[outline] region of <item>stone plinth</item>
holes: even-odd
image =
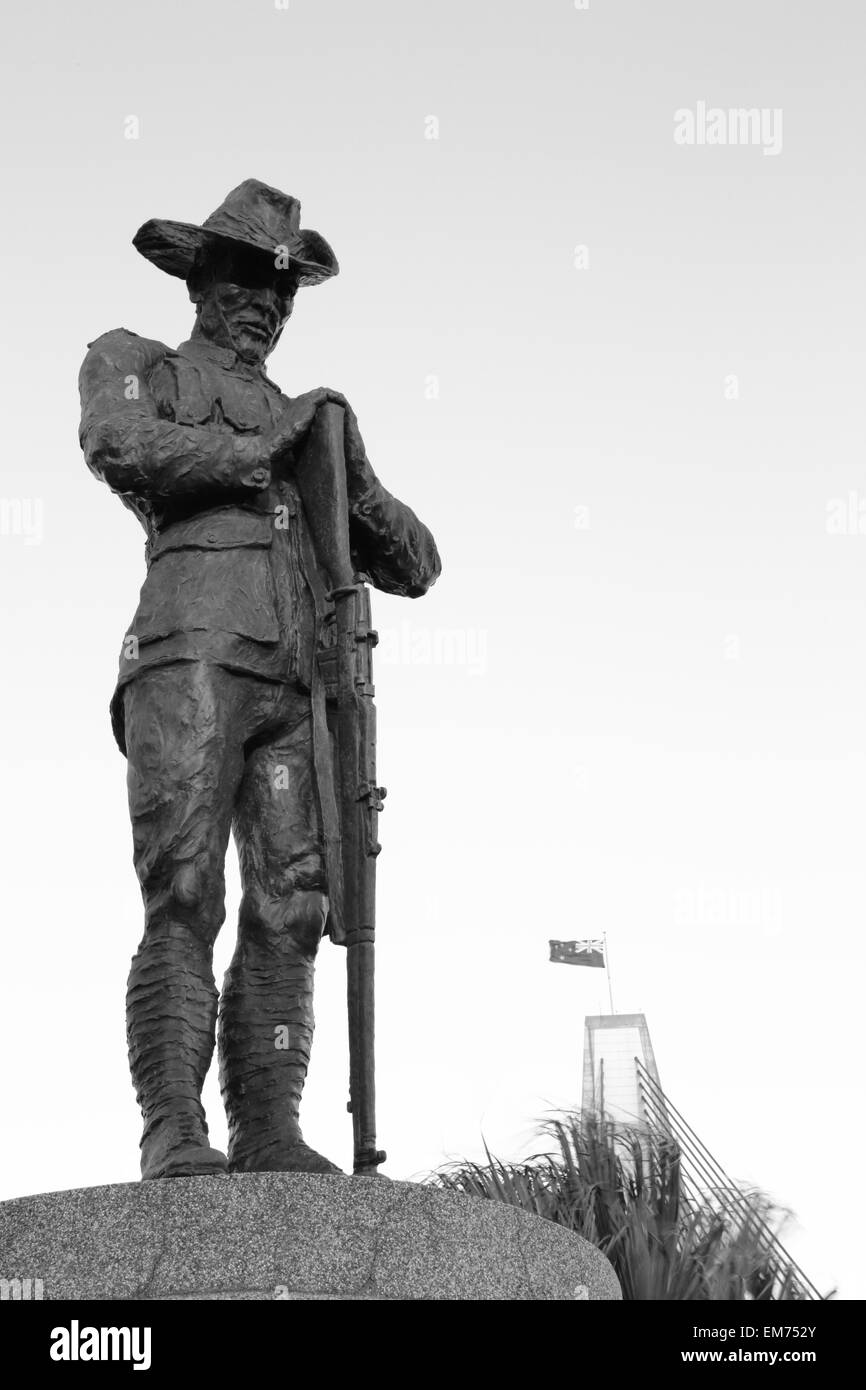
[[[502,1204],[440,1191],[425,1185],[366,1178],[296,1174],[253,1174],[219,1178],[188,1178],[98,1187],[37,1195],[0,1203],[0,1280],[40,1280],[44,1299],[263,1300],[616,1300],[622,1296],[610,1263],[589,1243],[558,1226]],[[4,1297],[16,1286],[3,1283]]]

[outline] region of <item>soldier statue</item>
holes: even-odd
[[[117,743],[127,759],[134,862],[144,902],[145,931],[132,963],[126,999],[130,1071],[144,1118],[140,1165],[143,1179],[258,1171],[340,1172],[303,1140],[298,1113],[312,1042],[314,962],[322,935],[346,940],[336,885],[345,873],[340,841],[347,833],[335,802],[378,797],[375,787],[335,788],[336,744],[333,689],[325,675],[338,594],[353,592],[353,579],[399,596],[420,597],[437,578],[441,566],[432,535],[410,509],[386,491],[372,470],[352,409],[340,394],[324,388],[287,398],[263,370],[291,314],[297,290],[337,275],[338,262],[324,237],[300,226],[299,201],[257,180],[246,180],[200,225],[152,219],[137,232],[133,245],[161,270],[185,280],[196,314],[190,338],[175,349],[120,328],[91,343],[81,370],[81,443],[88,466],[136,514],[146,533],[147,572],[136,613],[123,642],[111,716]],[[231,830],[238,848],[242,889],[236,949],[219,995],[212,968],[213,946],[224,917],[224,862]],[[309,442],[323,417],[341,422],[340,465],[329,516],[312,517],[329,488],[310,472]],[[221,1091],[228,1116],[228,1155],[211,1147],[201,1096],[218,1031]],[[330,529],[345,527],[352,576],[338,590],[323,557]]]

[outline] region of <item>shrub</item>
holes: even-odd
[[[592,1116],[562,1115],[545,1126],[544,1133],[555,1141],[554,1151],[538,1154],[521,1163],[505,1163],[486,1152],[486,1163],[461,1162],[447,1166],[430,1177],[440,1188],[507,1203],[572,1230],[600,1248],[614,1266],[625,1300],[804,1300],[817,1296],[778,1241],[776,1233],[784,1215],[763,1194],[736,1189],[701,1191],[682,1169],[678,1143],[666,1132],[646,1126],[627,1128]]]

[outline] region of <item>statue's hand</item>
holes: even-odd
[[[309,429],[320,406],[331,401],[348,408],[347,403],[341,393],[328,388],[317,388],[293,399],[274,426],[262,436],[269,461],[272,465],[278,463],[284,455],[299,444]]]
[[[342,406],[344,413],[344,442],[346,462],[350,477],[353,471],[366,463],[366,451],[360,432],[356,415],[345,396],[341,393],[329,388],[322,388],[326,400]]]

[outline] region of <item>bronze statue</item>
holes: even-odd
[[[289,399],[262,370],[292,311],[296,290],[337,275],[338,263],[325,238],[301,227],[298,201],[256,180],[246,180],[200,226],[155,219],[141,227],[133,243],[155,266],[186,281],[197,315],[190,339],[175,349],[118,328],[91,343],[81,371],[81,442],[88,466],[138,517],[146,532],[147,573],[135,616],[123,643],[111,715],[117,743],[126,755],[135,862],[145,907],[145,930],[128,978],[127,1020],[130,1066],[144,1121],[140,1161],[143,1179],[240,1171],[339,1171],[303,1141],[297,1116],[311,1047],[314,961],[323,932],[349,946],[355,1172],[374,1172],[380,1159],[372,1126],[372,869],[381,790],[375,786],[366,579],[386,592],[417,598],[435,581],[441,568],[433,537],[412,511],[383,488],[370,466],[354,413],[340,394],[323,388]],[[212,971],[213,944],[224,919],[224,861],[231,829],[238,847],[243,891],[236,950],[219,998]],[[229,1123],[228,1158],[210,1146],[200,1092],[213,1055],[218,1018],[221,1087]]]

